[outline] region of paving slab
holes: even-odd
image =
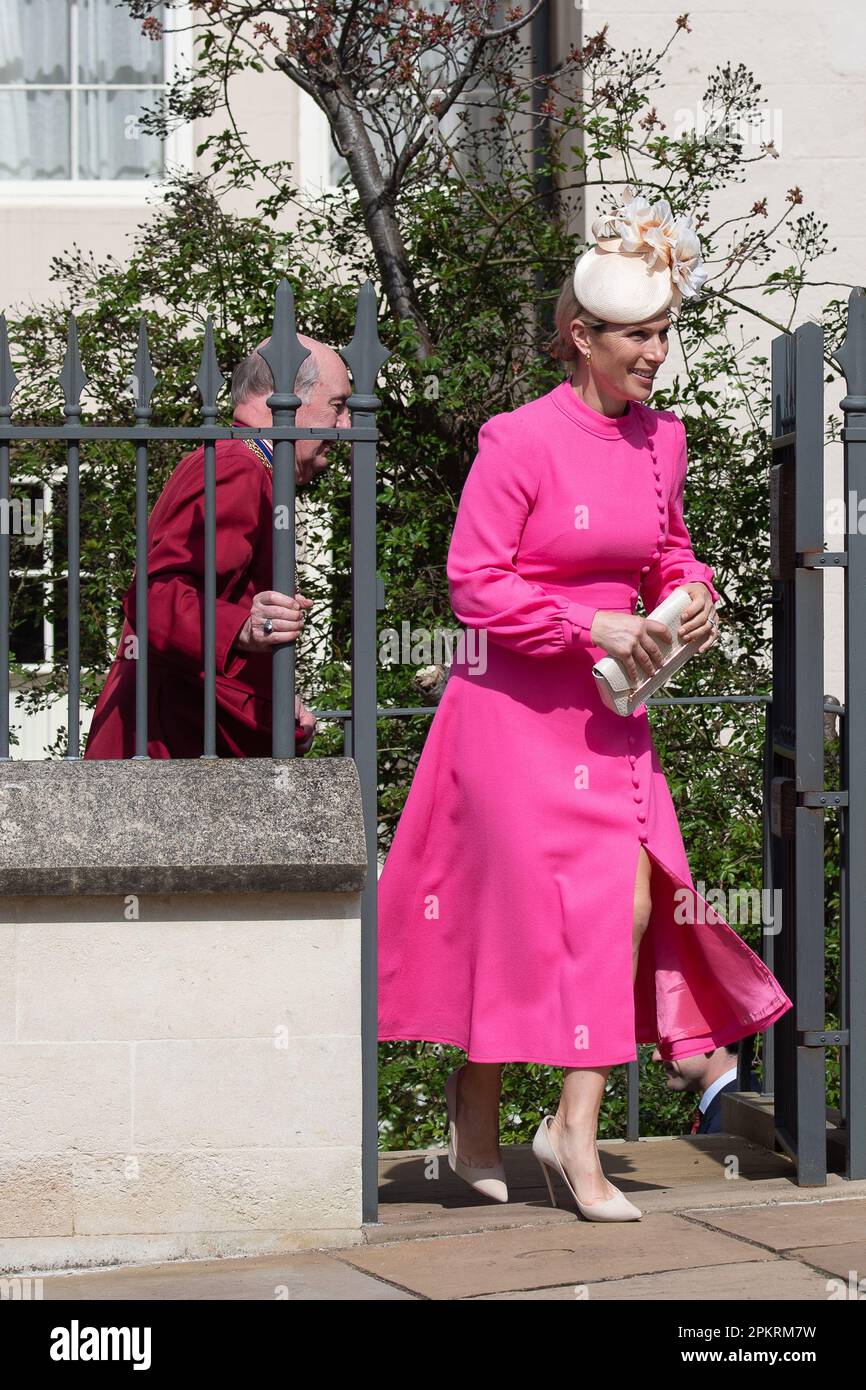
[[[160,1301],[167,1300],[217,1300],[268,1301],[291,1300],[410,1300],[413,1296],[344,1262],[332,1260],[326,1252],[314,1252],[256,1258],[181,1262],[149,1266],[126,1267],[98,1272],[43,1276],[43,1299],[47,1301],[76,1300]]]
[[[844,1244],[852,1242],[866,1243],[866,1199],[811,1201],[807,1206],[800,1203],[782,1203],[770,1206],[751,1207],[747,1210],[704,1211],[694,1214],[705,1226],[745,1238],[775,1251],[783,1251],[815,1246]]]
[[[425,1239],[435,1236],[449,1236],[528,1226],[555,1226],[573,1223],[577,1214],[574,1204],[555,1208],[550,1206],[546,1193],[532,1202],[510,1201],[504,1204],[481,1198],[474,1198],[470,1190],[465,1206],[456,1197],[447,1204],[432,1204],[422,1209],[412,1204],[399,1205],[388,1219],[364,1226],[364,1244],[374,1245],[403,1240]]]
[[[778,1259],[768,1263],[763,1260],[745,1263],[714,1265],[655,1273],[591,1283],[508,1293],[484,1294],[470,1301],[624,1301],[727,1302],[734,1300],[765,1302],[769,1299],[784,1301],[827,1301],[827,1277],[792,1260]]]
[[[489,1231],[482,1234],[397,1242],[375,1246],[357,1246],[331,1255],[366,1272],[433,1300],[469,1298],[481,1294],[597,1282],[602,1279],[674,1269],[760,1261],[762,1256],[745,1243],[664,1213],[640,1221],[605,1223],[577,1219],[554,1227],[528,1227]],[[765,1251],[763,1258],[769,1263],[777,1258]]]
[[[866,1297],[866,1239],[853,1242],[829,1245],[795,1248],[789,1252],[789,1259],[795,1258],[813,1266],[843,1283],[845,1292],[835,1289],[838,1296],[855,1298],[859,1301]]]

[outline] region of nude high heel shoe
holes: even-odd
[[[500,1163],[492,1167],[482,1168],[467,1164],[458,1158],[457,1151],[458,1141],[456,1124],[457,1102],[457,1083],[458,1073],[463,1068],[458,1068],[447,1077],[444,1089],[445,1095],[449,1136],[448,1163],[453,1172],[481,1194],[500,1202],[508,1202],[508,1193],[503,1165]]]
[[[616,1196],[607,1200],[590,1204],[581,1203],[574,1190],[554,1148],[549,1131],[551,1116],[545,1115],[540,1122],[532,1143],[532,1150],[542,1167],[552,1205],[557,1206],[548,1168],[559,1173],[572,1196],[580,1212],[586,1219],[596,1221],[621,1221],[642,1219],[642,1212],[616,1187]]]

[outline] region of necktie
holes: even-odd
[[[702,1113],[699,1104],[695,1111],[690,1131],[692,1135],[696,1134],[700,1125],[702,1117]]]

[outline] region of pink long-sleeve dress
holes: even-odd
[[[590,1067],[635,1061],[637,1043],[657,1043],[664,1060],[690,1056],[766,1029],[792,1005],[766,965],[694,887],[672,798],[653,742],[646,707],[625,719],[603,706],[590,669],[606,652],[591,641],[590,628],[597,609],[635,611],[639,590],[647,612],[681,584],[701,579],[717,602],[713,569],[695,559],[682,513],[687,462],[684,425],[675,414],[631,401],[623,417],[611,418],[588,407],[566,379],[549,393],[485,422],[461,498],[446,563],[453,611],[471,640],[456,654],[379,881],[379,1038],[428,1040],[457,1045],[474,1061]],[[650,855],[652,910],[632,984],[633,899],[640,846]]]

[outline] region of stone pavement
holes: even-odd
[[[503,1149],[511,1201],[501,1205],[477,1196],[449,1170],[444,1149],[383,1154],[380,1159],[380,1221],[363,1228],[357,1244],[341,1248],[228,1260],[182,1262],[43,1276],[45,1300],[272,1300],[279,1298],[310,1300],[726,1300],[827,1301],[836,1286],[866,1276],[866,1183],[831,1174],[826,1187],[798,1187],[789,1158],[728,1135],[601,1142],[599,1148],[605,1173],[643,1210],[641,1222],[600,1224],[581,1219],[561,1182],[555,1188],[561,1207],[551,1208],[537,1162],[526,1144]]]

